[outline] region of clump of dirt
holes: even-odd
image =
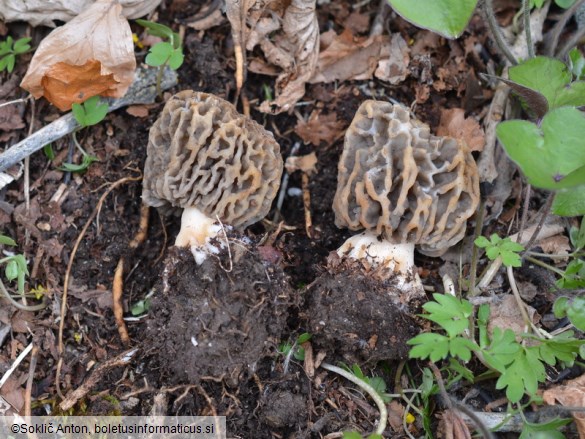
[[[394,279],[384,279],[371,272],[366,272],[361,263],[349,259],[329,264],[327,271],[308,287],[306,294],[307,308],[310,312],[307,316],[313,344],[322,350],[342,356],[348,363],[374,362],[385,360],[401,360],[407,358],[409,348],[405,342],[420,332],[420,326],[413,316],[417,313],[420,304],[415,302],[405,303]]]
[[[291,289],[285,276],[280,268],[263,260],[253,246],[245,246],[242,241],[230,239],[230,253],[226,248],[217,255],[210,256],[200,265],[196,264],[192,254],[188,250],[172,248],[164,263],[162,278],[154,287],[155,293],[151,306],[145,339],[149,343],[144,355],[151,358],[151,368],[160,369],[161,381],[168,385],[195,381],[204,376],[222,378],[228,383],[236,385],[241,372],[246,369],[254,369],[258,361],[274,352],[286,325],[290,307],[299,304],[298,294]]]

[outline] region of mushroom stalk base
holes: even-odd
[[[410,243],[402,243],[396,244],[388,241],[371,232],[367,231],[351,237],[336,251],[340,257],[349,257],[361,261],[367,268],[387,268],[389,277],[395,274],[399,287],[406,286],[417,290],[422,293],[424,292],[423,286],[416,269],[414,265],[414,244]]]
[[[175,246],[180,247],[187,247],[191,249],[196,261],[199,265],[204,261],[209,253],[218,253],[219,249],[211,244],[210,240],[216,236],[221,229],[220,225],[216,224],[216,220],[209,217],[198,209],[193,207],[183,209],[181,220],[181,228],[176,238]]]

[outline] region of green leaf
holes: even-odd
[[[522,266],[521,258],[518,254],[511,251],[500,250],[500,254],[501,252],[502,263],[507,267],[518,267]]]
[[[580,288],[585,287],[585,261],[578,259],[573,259],[567,266],[561,279],[557,280],[556,284],[559,288],[568,289],[576,289]]]
[[[569,298],[567,297],[561,297],[557,298],[553,305],[553,310],[554,316],[558,319],[562,318],[566,316],[566,312],[569,306]]]
[[[76,173],[77,172],[83,172],[94,162],[98,161],[100,160],[96,157],[88,155],[84,155],[82,161],[79,165],[71,163],[65,163],[58,169],[68,172]]]
[[[409,358],[414,358],[421,359],[430,358],[431,361],[436,362],[447,357],[449,353],[449,340],[447,337],[440,334],[432,333],[423,333],[407,341],[407,344],[413,345],[409,352]]]
[[[564,439],[565,437],[561,432],[556,431],[563,426],[567,425],[573,421],[573,419],[565,419],[556,418],[544,423],[538,424],[527,422],[523,423],[523,428],[519,439]]]
[[[577,186],[578,183],[585,184],[585,172],[581,175],[573,176],[566,184],[563,180],[574,171],[585,169],[585,117],[578,109],[571,107],[564,107],[550,111],[543,119],[540,127],[530,122],[521,120],[506,121],[499,124],[496,129],[498,138],[513,161],[518,164],[530,183],[537,187],[548,189],[557,189]]]
[[[578,296],[573,299],[570,306],[567,310],[567,315],[572,324],[578,329],[585,332],[585,296]]]
[[[4,245],[15,246],[16,246],[16,242],[11,238],[7,236],[3,235],[0,234],[0,244]]]
[[[310,333],[303,333],[299,335],[297,340],[297,344],[302,344],[310,340],[311,340],[312,336]]]
[[[176,70],[182,65],[184,60],[184,56],[181,49],[174,49],[171,54],[168,60],[168,64],[171,69]]]
[[[570,68],[572,73],[577,79],[581,79],[585,74],[585,58],[581,52],[578,48],[573,48],[569,53]]]
[[[556,5],[564,9],[568,9],[570,7],[574,4],[576,0],[555,0]]]
[[[100,96],[94,96],[89,98],[81,104],[73,103],[72,106],[72,110],[74,117],[81,127],[85,127],[94,125],[100,122],[104,119],[108,112],[109,107],[107,103],[100,103]]]
[[[173,31],[168,27],[164,25],[154,22],[141,19],[137,19],[136,23],[146,28],[149,34],[162,38],[171,40],[173,36]]]
[[[585,215],[585,186],[578,186],[578,187],[567,189],[562,189],[556,192],[552,207],[553,214],[570,217],[574,216]]]
[[[542,94],[546,99],[550,110],[568,105],[575,106],[585,105],[585,82],[578,81],[571,83],[573,76],[567,65],[557,59],[541,56],[529,59],[509,69],[509,76],[510,80],[536,91]]]
[[[536,350],[522,347],[515,357],[513,362],[507,366],[496,383],[496,389],[506,389],[506,397],[513,403],[519,402],[522,397],[526,394],[531,395],[535,394],[538,389],[538,383],[544,381],[546,377],[545,370],[543,365],[539,358]]]
[[[362,435],[360,433],[351,431],[353,432],[343,432],[342,439],[363,439]]]
[[[448,38],[456,38],[462,34],[471,18],[471,17],[479,0],[388,0],[393,9],[405,19],[420,27],[436,32]]]
[[[151,47],[148,55],[146,56],[145,60],[148,65],[156,67],[165,64],[170,58],[174,50],[171,43],[165,42],[161,42]]]
[[[133,305],[132,306],[130,310],[132,315],[134,316],[138,316],[144,314],[149,310],[150,306],[150,300],[146,299],[147,300],[141,300],[137,302]]]
[[[491,342],[489,349],[484,349],[483,355],[485,360],[491,367],[500,372],[504,371],[507,365],[513,362],[520,348],[520,347],[515,338],[515,333],[509,329],[502,331],[500,328],[496,327],[493,331]]]
[[[51,161],[53,161],[55,158],[55,153],[52,147],[52,144],[49,143],[43,147],[43,151],[46,157]]]
[[[31,47],[29,43],[31,40],[30,36],[25,38],[22,38],[16,41],[13,46],[13,49],[16,54],[22,54],[28,51]]]
[[[490,242],[487,238],[483,236],[478,236],[474,242],[476,246],[480,248],[484,248],[488,247],[491,243]]]
[[[387,388],[387,386],[383,378],[377,376],[375,377],[367,377],[367,382],[377,393],[381,395],[385,393]]]
[[[440,325],[447,333],[449,337],[453,337],[465,331],[469,326],[469,317],[473,311],[472,305],[467,300],[460,300],[450,295],[440,294],[433,294],[434,301],[427,302],[423,305],[423,309],[429,313],[422,316]]]
[[[15,260],[11,259],[7,263],[5,267],[5,275],[8,280],[11,281],[17,278],[19,273],[19,270],[17,262]]]

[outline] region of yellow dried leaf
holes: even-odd
[[[63,26],[54,30],[42,41],[34,55],[26,74],[20,86],[27,90],[36,98],[43,96],[60,109],[64,111],[71,108],[72,103],[80,103],[92,96],[117,97],[123,96],[133,80],[136,64],[133,48],[132,34],[129,24],[122,14],[122,7],[114,0],[99,0],[83,12]]]

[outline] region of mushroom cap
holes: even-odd
[[[187,90],[171,97],[150,130],[144,174],[142,199],[145,203],[169,213],[180,208],[195,207],[211,218],[219,217],[222,221],[237,228],[243,228],[265,217],[278,190],[283,167],[279,144],[274,140],[273,135],[256,122],[238,113],[232,104],[214,95]]]
[[[362,103],[345,135],[344,147],[338,167],[338,183],[333,205],[336,226],[356,230],[366,229],[383,236],[394,243],[418,243],[420,251],[431,256],[438,256],[463,238],[467,219],[473,215],[479,203],[479,175],[475,161],[465,145],[456,139],[431,135],[428,125],[416,120],[411,120],[409,112],[401,106],[379,101],[368,100]]]

